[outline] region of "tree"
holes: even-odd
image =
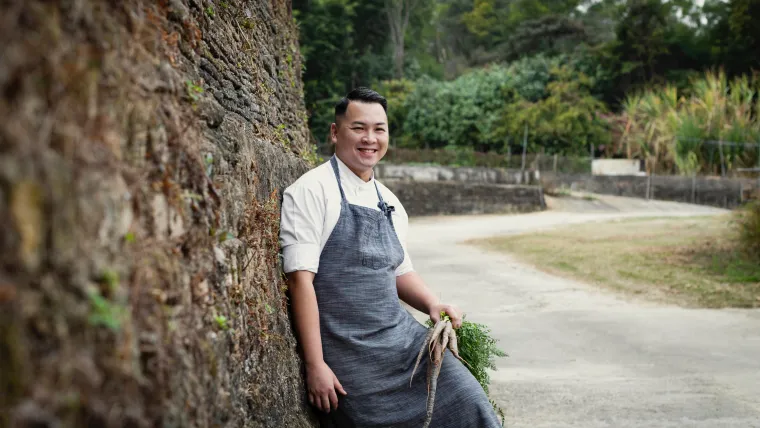
[[[760,69],[760,24],[760,2],[753,0],[733,0],[729,3],[726,20],[721,29],[727,32],[721,35],[724,55],[722,59],[730,73],[734,75],[749,72],[754,69]]]
[[[513,38],[517,29],[523,25],[535,26],[541,20],[551,16],[555,16],[555,23],[567,23],[561,18],[571,18],[573,12],[579,4],[580,0],[475,0],[472,10],[463,15],[462,19],[472,33],[477,36],[482,45],[483,50],[492,53],[483,57],[492,60],[501,60],[506,58],[493,51],[510,52],[506,47],[511,43],[516,44],[527,44],[526,36],[531,37],[527,32],[528,28],[524,27],[515,40]],[[557,33],[552,34],[550,30],[545,36],[556,37]],[[542,25],[551,27],[552,23],[548,21]],[[520,53],[511,57],[519,57]],[[568,26],[564,26],[566,31]]]
[[[660,58],[670,52],[667,41],[668,23],[668,10],[661,0],[630,0],[618,27],[616,33],[615,49],[625,74],[642,81],[649,81],[657,77],[657,63]]]
[[[572,52],[578,45],[587,43],[590,39],[583,23],[579,20],[559,15],[548,15],[537,19],[526,21],[517,26],[506,43],[506,47],[503,57],[507,59],[515,59],[540,53],[551,56]]]
[[[339,98],[352,88],[362,85],[368,86],[379,80],[390,78],[391,74],[388,69],[388,36],[381,26],[365,24],[382,16],[383,6],[379,0],[371,1],[345,0],[298,0],[293,2],[294,14],[299,26],[301,53],[304,58],[304,96],[311,132],[317,140],[321,141],[327,137],[328,124],[332,122],[332,108]]]
[[[394,77],[398,79],[403,79],[405,38],[410,17],[413,11],[418,7],[421,0],[384,0],[384,10],[387,18],[393,51],[394,71]]]
[[[523,99],[516,103],[507,104],[503,110],[496,135],[503,139],[520,135],[526,126],[529,130],[530,152],[545,150],[550,154],[583,155],[588,152],[589,144],[600,145],[607,144],[610,140],[608,127],[598,116],[606,112],[606,105],[592,97],[589,91],[592,82],[587,76],[577,73],[565,65],[551,70],[553,80],[546,85],[548,96],[534,103]]]

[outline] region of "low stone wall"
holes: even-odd
[[[410,216],[418,216],[448,214],[483,214],[526,212],[539,211],[546,207],[541,189],[536,186],[526,186],[470,183],[446,181],[382,180],[384,184],[397,196]]]
[[[691,203],[731,209],[740,206],[749,196],[753,189],[757,187],[756,181],[748,179],[736,179],[697,177],[665,176],[598,176],[574,174],[556,174],[543,172],[540,178],[542,186],[547,192],[566,187],[571,190],[630,197]]]
[[[526,189],[531,189],[530,185],[541,185],[539,189],[523,191],[537,193],[543,202],[542,188],[549,192],[564,187],[572,190],[637,198],[674,201],[732,209],[741,205],[754,194],[760,192],[757,179],[733,179],[716,177],[646,176],[611,176],[583,174],[556,174],[545,171],[540,172],[527,170],[522,175],[520,170],[497,168],[436,166],[430,165],[402,165],[385,163],[375,167],[376,177],[384,182],[395,182],[402,191],[419,198],[430,199],[430,203],[439,203],[443,196],[426,193],[432,189],[443,192],[447,192],[452,204],[461,203],[460,207],[451,209],[457,212],[495,212],[483,211],[482,204],[509,205],[508,199],[495,199],[485,196],[488,190],[483,191],[485,200],[476,194],[455,194],[455,192],[473,192],[471,187],[457,187],[452,184],[486,185],[485,189],[495,189],[504,185],[522,185]],[[506,198],[520,198],[514,189],[508,191],[501,189],[493,192]],[[430,207],[419,210],[424,214],[432,213]],[[432,183],[449,183],[436,188]],[[523,201],[515,200],[515,206],[521,206]],[[425,200],[413,202],[417,204],[429,203]],[[468,210],[467,204],[472,204],[472,210]],[[511,193],[512,197],[503,192]]]
[[[438,181],[450,181],[466,183],[501,184],[530,184],[527,179],[521,179],[521,171],[512,169],[473,167],[457,167],[426,165],[408,165],[388,164],[384,163],[375,166],[375,174],[378,179],[383,180]],[[530,173],[526,171],[526,177]]]

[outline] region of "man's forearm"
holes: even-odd
[[[400,299],[414,308],[424,313],[429,313],[431,307],[439,300],[427,286],[419,274],[415,272],[410,272],[395,278],[398,294]]]
[[[314,273],[307,271],[298,271],[288,274],[288,279],[295,324],[304,354],[304,359],[307,364],[315,364],[323,361],[323,356],[320,332],[319,314],[316,296],[313,285]]]

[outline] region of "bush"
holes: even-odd
[[[760,200],[756,200],[751,202],[737,213],[738,220],[737,223],[740,241],[743,248],[750,257],[760,261]]]

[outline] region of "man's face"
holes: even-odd
[[[336,154],[354,173],[366,180],[371,177],[371,170],[386,154],[389,140],[388,131],[387,116],[382,106],[377,103],[367,103],[352,101],[348,105],[345,115],[339,119],[337,123],[331,125],[331,140],[336,146]]]

